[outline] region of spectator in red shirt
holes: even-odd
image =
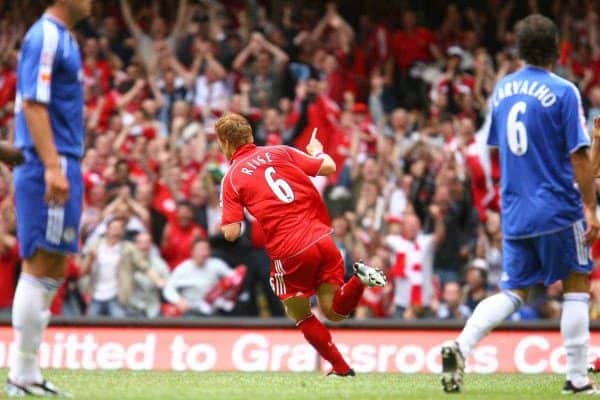
[[[367,36],[366,41],[367,65],[367,69],[370,73],[375,68],[385,64],[391,55],[392,47],[392,35],[390,30],[386,24],[381,21],[379,21],[372,26]]]
[[[440,54],[435,42],[434,34],[428,29],[422,26],[418,26],[415,12],[411,10],[406,10],[403,15],[403,28],[394,33],[393,38],[393,45],[392,45],[397,67],[403,71],[407,71],[417,61],[427,62],[433,61],[434,58],[440,58]]]
[[[0,218],[0,316],[7,316],[10,314],[12,303],[17,281],[17,265],[19,261],[18,244],[15,236],[8,232],[4,218]]]
[[[325,56],[323,63],[323,71],[327,85],[327,95],[338,104],[343,104],[345,94],[349,92],[356,96],[357,92],[357,88],[355,82],[349,72],[340,61],[332,53]]]
[[[79,290],[77,282],[81,275],[80,267],[77,263],[77,256],[70,256],[67,261],[67,268],[64,282],[58,290],[52,303],[50,309],[52,315],[61,315],[71,317],[80,316],[84,314],[86,305],[82,295]]]
[[[161,254],[172,270],[185,260],[191,257],[191,253],[194,241],[201,238],[205,239],[207,235],[204,229],[194,222],[194,210],[191,204],[185,200],[178,203],[175,215],[167,224],[164,229],[162,237]]]
[[[86,39],[85,44],[83,48],[84,58],[83,72],[84,76],[84,82],[86,86],[98,86],[104,93],[109,89],[110,81],[112,78],[112,71],[109,62],[101,57],[98,41],[96,38],[91,37]]]
[[[0,55],[0,59],[3,65],[0,71],[0,127],[4,127],[13,115],[15,91],[16,89],[16,81],[17,79],[15,69],[16,67],[17,55],[14,50],[9,50],[3,61]]]

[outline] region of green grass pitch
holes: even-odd
[[[502,400],[525,399],[564,399],[560,392],[564,379],[563,375],[527,375],[517,374],[467,375],[463,394],[443,394],[437,375],[365,374],[360,374],[354,378],[328,378],[316,373],[260,373],[216,372],[203,373],[181,372],[86,371],[48,370],[45,375],[58,386],[70,391],[76,399],[162,399],[243,400],[368,400],[390,399],[401,400],[447,399],[456,400],[479,399]],[[0,370],[0,376],[5,377],[7,370]]]

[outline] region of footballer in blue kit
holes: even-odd
[[[584,236],[583,204],[580,192],[574,184],[574,172],[570,156],[580,150],[590,146],[579,90],[570,82],[540,67],[527,65],[520,70],[507,76],[498,83],[492,98],[492,116],[488,144],[499,148],[501,171],[502,225],[503,237],[503,263],[504,273],[500,285],[502,289],[514,289],[527,288],[539,282],[548,285],[565,278],[573,271],[590,273],[592,266]]]
[[[587,376],[588,363],[589,323],[588,306],[590,285],[589,277],[592,267],[588,247],[598,234],[594,177],[589,152],[590,142],[579,92],[574,84],[550,72],[558,54],[558,30],[551,20],[540,15],[531,15],[517,24],[517,39],[520,57],[526,63],[520,70],[506,76],[497,83],[490,101],[491,122],[487,144],[499,150],[501,173],[501,202],[503,245],[503,274],[500,284],[501,291],[480,302],[456,340],[445,342],[442,347],[442,384],[445,392],[455,392],[461,389],[466,359],[478,342],[520,307],[526,299],[530,287],[541,282],[546,286],[562,280],[564,296],[561,331],[567,355],[567,371],[563,394],[600,394],[600,390]]]
[[[55,396],[65,394],[43,378],[36,359],[42,336],[50,318],[49,305],[64,277],[68,253],[78,251],[78,235],[83,195],[83,186],[80,161],[83,155],[84,126],[83,111],[82,60],[77,42],[70,30],[75,23],[89,15],[91,11],[91,0],[55,0],[42,17],[30,27],[22,43],[17,70],[17,91],[15,103],[15,146],[24,156],[25,162],[14,169],[15,198],[17,213],[17,231],[23,264],[13,303],[12,316],[16,349],[12,356],[5,391],[9,397],[34,396]]]
[[[82,64],[78,46],[74,37],[62,22],[46,14],[31,27],[24,40],[19,61],[15,114],[15,145],[25,155],[25,163],[14,170],[19,243],[22,258],[30,258],[39,247],[53,252],[64,253],[77,251],[77,233],[82,200],[82,179],[79,161],[83,155],[83,109]],[[65,203],[49,205],[45,198],[45,166],[37,151],[25,113],[23,102],[34,102],[47,108],[54,143],[59,160],[59,167],[65,173],[69,186],[69,195]]]

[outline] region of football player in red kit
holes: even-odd
[[[331,375],[352,376],[354,372],[344,359],[333,342],[329,331],[311,312],[310,297],[316,293],[320,309],[330,321],[341,321],[355,309],[362,295],[365,286],[384,286],[386,282],[385,274],[360,262],[354,265],[355,275],[344,284],[344,266],[342,257],[330,235],[332,231],[325,204],[308,176],[331,175],[337,169],[330,155],[325,154],[315,132],[307,147],[307,154],[287,146],[259,147],[253,144],[252,129],[244,117],[234,114],[227,114],[219,119],[215,125],[218,141],[223,152],[230,161],[230,167],[222,182],[221,196],[222,202],[222,230],[226,240],[235,241],[241,234],[245,208],[256,218],[267,236],[266,249],[271,259],[271,286],[275,293],[282,301],[288,316],[294,320],[308,341],[322,357],[333,365]]]

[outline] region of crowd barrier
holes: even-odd
[[[210,318],[199,320],[162,319],[158,320],[70,319],[55,319],[46,333],[40,352],[40,362],[43,367],[92,370],[129,369],[133,370],[216,371],[304,371],[327,370],[329,365],[322,363],[291,322],[283,319],[226,318]],[[332,328],[333,339],[357,372],[438,373],[441,369],[439,350],[442,342],[455,336],[462,325],[461,322],[374,320],[370,321],[347,321]],[[538,322],[506,323],[488,337],[474,350],[467,363],[467,371],[478,373],[511,372],[530,373],[565,372],[565,357],[557,322],[539,321]],[[12,345],[12,331],[8,320],[4,319],[0,321],[0,367],[7,367]],[[600,325],[593,323],[590,358],[600,354]]]

